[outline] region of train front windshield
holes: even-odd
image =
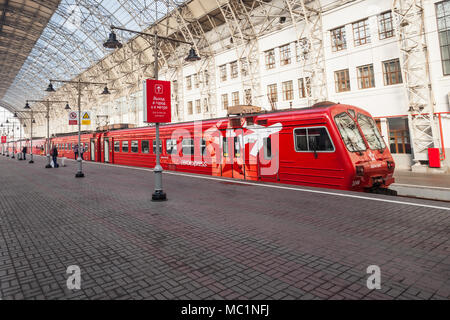
[[[335,121],[343,140],[346,145],[347,149],[351,152],[357,152],[366,150],[366,146],[364,141],[359,130],[358,129],[356,124],[354,120],[345,112],[335,115]]]
[[[358,114],[358,122],[361,129],[369,145],[370,149],[375,150],[384,150],[386,146],[382,137],[373,119],[370,117],[363,114]]]

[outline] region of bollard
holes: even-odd
[[[66,157],[62,157],[61,162],[61,166],[64,167],[65,167],[65,163]]]

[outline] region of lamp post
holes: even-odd
[[[15,127],[16,123],[14,122],[10,123],[9,120],[15,120],[15,116],[14,118],[7,118],[6,120],[6,124],[11,124],[10,125],[11,128],[12,126],[13,140],[12,138],[13,142],[12,140],[13,148],[12,146],[13,150],[11,157],[13,160],[15,157],[16,144],[15,137]],[[16,114],[17,113],[13,114],[16,115]]]
[[[159,40],[163,40],[186,44],[191,46],[188,57],[184,60],[190,62],[200,60],[193,47],[194,43],[186,41],[167,37],[159,36],[156,32],[153,34],[131,30],[111,25],[111,31],[108,40],[102,45],[105,47],[111,49],[121,48],[122,44],[117,39],[116,34],[112,30],[116,29],[146,36],[152,37],[154,41],[154,79],[158,81],[158,60]],[[156,164],[154,168],[155,178],[155,189],[152,195],[152,201],[163,201],[167,200],[166,194],[163,190],[162,181],[162,175],[163,169],[160,163],[160,150],[159,127],[160,123],[156,122],[155,125],[156,160]]]
[[[34,118],[34,114],[37,113],[46,113],[43,111],[33,111],[30,107],[28,103],[25,104],[27,105],[23,108],[25,109],[29,109],[31,110],[21,111],[19,112],[25,112],[30,113],[30,118],[20,118],[30,120],[30,159],[29,163],[34,163],[33,156],[33,124],[36,123]],[[25,128],[25,123],[24,126]]]
[[[78,92],[78,149],[81,145],[81,93],[82,85],[105,85],[103,92],[100,94],[110,94],[110,93],[107,87],[107,83],[86,82],[81,80],[75,81],[59,80],[49,79],[50,83],[46,91],[49,92],[55,92],[55,89],[53,87],[52,82],[75,84]],[[78,152],[78,156],[77,161],[78,165],[78,169],[75,177],[78,178],[84,177],[84,173],[82,171],[82,163],[81,152]]]
[[[11,124],[7,118],[4,124],[3,122],[1,125],[1,127],[6,127],[3,125],[6,125],[7,130],[4,131],[8,132],[6,134],[10,139],[10,128],[12,127],[12,134],[13,151],[11,157],[13,159],[15,158],[14,153],[14,148],[15,130],[14,132],[15,123]],[[9,147],[10,143],[9,138],[6,143],[6,156],[9,157],[10,157]]]
[[[44,168],[51,168],[50,149],[50,105],[54,103],[66,103],[65,111],[66,110],[70,110],[69,106],[68,101],[61,101],[41,100],[27,100],[26,103],[25,109],[30,109],[29,102],[31,102],[42,103],[46,105],[46,109],[47,129],[46,150],[47,164]]]

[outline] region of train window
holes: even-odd
[[[241,146],[239,137],[234,137],[234,157],[240,157],[241,155]]]
[[[153,140],[153,154],[156,154],[156,140]],[[162,153],[162,140],[159,140],[159,151],[161,155]]]
[[[202,155],[206,155],[206,141],[205,139],[201,139],[201,153]]]
[[[129,142],[127,141],[123,141],[122,144],[122,152],[126,152],[127,154],[129,147],[128,149],[129,145]]]
[[[149,140],[142,140],[141,143],[141,149],[142,153],[149,153]]]
[[[224,157],[228,157],[228,139],[227,137],[223,137],[223,155]]]
[[[335,115],[335,122],[338,128],[342,138],[348,150],[351,152],[366,151],[366,146],[360,132],[357,127],[355,121],[345,112]]]
[[[136,153],[138,152],[138,141],[136,140],[132,141],[131,142],[131,152]]]
[[[386,146],[382,137],[373,119],[363,114],[358,114],[358,122],[361,129],[368,143],[370,148],[374,150],[376,149],[383,150]]]
[[[264,158],[266,159],[270,159],[272,158],[271,141],[271,137],[268,137],[263,139],[264,147]]]
[[[177,152],[177,143],[176,139],[167,139],[166,142],[166,149],[168,154],[176,154]]]
[[[334,152],[334,147],[327,130],[325,127],[312,127],[308,128],[294,129],[295,141],[295,145],[296,151],[301,152]]]
[[[184,155],[193,155],[194,153],[194,140],[192,139],[183,139],[182,142],[182,151]]]
[[[114,152],[120,152],[120,141],[115,141],[114,144]]]
[[[295,129],[294,133],[295,135],[295,145],[296,151],[308,151],[307,137],[307,133],[306,129]]]

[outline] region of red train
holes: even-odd
[[[202,121],[161,125],[160,130],[161,165],[164,169],[250,180],[266,181],[346,190],[369,191],[391,193],[387,188],[394,180],[393,176],[395,163],[371,115],[362,109],[354,106],[324,102],[309,108],[253,114]],[[84,159],[87,160],[142,167],[154,167],[156,154],[155,129],[150,127],[114,130],[82,134],[82,141],[86,151]],[[59,148],[59,156],[74,157],[72,148],[78,141],[77,135],[54,137],[51,142]]]

